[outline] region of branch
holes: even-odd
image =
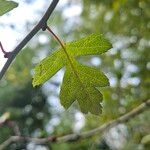
[[[150,104],[150,100],[146,100],[148,101],[144,102],[140,105],[124,115],[116,119],[111,121],[108,123],[106,123],[99,127],[86,132],[84,132],[80,134],[70,134],[65,136],[59,137],[55,137],[39,138],[35,138],[19,136],[11,136],[10,138],[0,145],[0,150],[2,150],[6,147],[10,145],[11,143],[16,142],[24,141],[27,142],[33,142],[37,144],[45,144],[49,142],[54,143],[58,143],[71,142],[76,141],[82,139],[88,138],[98,134],[102,134],[105,131],[121,123],[124,123],[128,121],[139,114],[143,112],[148,108],[149,108]]]
[[[47,22],[47,21],[51,15],[57,5],[59,1],[60,0],[53,0],[46,12],[42,18],[39,22],[26,37],[23,39],[11,53],[11,54],[8,59],[1,71],[0,74],[0,80],[1,80],[4,74],[5,74],[13,60],[15,59],[17,55],[22,49],[34,36],[35,35],[37,34],[40,29],[42,29],[44,31],[46,30]]]

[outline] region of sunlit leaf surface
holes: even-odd
[[[105,52],[111,48],[112,47],[108,40],[105,39],[102,35],[98,34],[93,34],[89,36],[81,39],[80,40],[68,43],[65,45],[65,49],[61,48],[57,51],[54,52],[54,53],[43,60],[36,66],[35,70],[35,74],[33,78],[33,86],[35,86],[39,85],[43,83],[53,76],[56,73],[63,67],[65,67],[66,71],[64,76],[63,81],[61,88],[60,95],[61,104],[66,108],[69,108],[72,103],[76,100],[77,100],[82,112],[84,113],[88,113],[89,112],[93,114],[98,115],[101,113],[101,106],[100,102],[102,101],[103,97],[99,90],[98,91],[97,87],[101,87],[108,86],[109,82],[106,76],[100,71],[94,68],[89,67],[81,64],[76,60],[76,57],[84,55],[99,55]]]

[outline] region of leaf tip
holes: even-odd
[[[107,76],[106,78],[106,86],[110,86],[110,82]]]
[[[112,43],[108,41],[108,49],[114,48],[113,47]]]
[[[34,87],[39,86],[41,84],[37,81],[36,76],[33,76],[32,81],[33,88]]]
[[[17,2],[11,1],[13,5],[13,8],[15,8],[19,6],[19,4]]]

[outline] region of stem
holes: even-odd
[[[2,43],[0,41],[0,47],[2,51],[4,54],[4,58],[9,58],[11,56],[12,52],[6,52],[3,47]]]
[[[56,40],[61,46],[64,51],[64,53],[65,53],[67,57],[69,62],[70,62],[71,67],[78,80],[82,86],[82,87],[84,90],[87,96],[90,98],[90,96],[86,89],[86,88],[82,82],[77,72],[77,70],[74,64],[73,65],[74,58],[71,58],[68,53],[64,44],[64,42],[62,42],[58,36],[50,29],[51,28],[47,26],[46,29],[53,35]]]
[[[0,40],[0,47],[3,53],[6,54],[7,53],[4,49],[2,44]]]
[[[65,47],[64,42],[62,42],[58,36],[50,29],[50,26],[49,28],[48,25],[46,29],[53,35],[56,40],[61,46],[69,61],[74,73],[75,73],[78,78],[78,73],[77,75],[76,70],[70,57]]]
[[[15,59],[17,55],[28,42],[35,36],[40,29],[45,30],[47,25],[47,21],[51,15],[57,5],[59,1],[60,0],[53,0],[46,12],[42,18],[38,23],[31,31],[17,46],[11,53],[11,56],[10,54],[9,58],[2,69],[0,73],[0,80],[1,80],[4,74],[5,74],[13,60]]]
[[[58,36],[53,32],[49,26],[47,26],[46,29],[53,35],[56,40],[61,46],[64,50],[65,49],[65,45],[64,42],[62,42]]]

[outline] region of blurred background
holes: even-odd
[[[55,10],[48,23],[51,27],[65,42],[79,39],[92,33],[101,33],[112,42],[113,48],[106,53],[100,56],[93,56],[83,57],[78,60],[82,63],[100,69],[106,74],[110,81],[110,87],[100,88],[104,96],[103,105],[103,112],[101,116],[86,115],[82,114],[75,103],[67,111],[60,105],[59,96],[60,87],[62,80],[64,69],[60,70],[57,74],[43,85],[36,88],[32,88],[32,80],[33,70],[36,64],[59,47],[59,46],[47,32],[40,31],[28,44],[18,56],[1,82],[0,87],[0,116],[6,113],[10,115],[9,119],[15,121],[18,125],[20,129],[21,135],[36,137],[44,137],[52,135],[61,136],[73,133],[78,133],[95,128],[126,113],[150,98],[150,18],[150,0],[62,0]],[[31,150],[92,150],[149,150],[150,146],[150,110],[147,110],[124,124],[121,124],[103,133],[88,139],[78,141],[74,143],[72,143],[37,145],[30,143],[21,142],[12,144],[5,149],[12,150],[20,150],[24,149]],[[19,7],[4,16],[0,17],[0,41],[2,41],[4,48],[8,51],[12,50],[34,26],[44,13],[50,2],[46,0],[13,0],[19,3]],[[12,129],[5,125],[0,127],[0,143],[4,142],[10,135],[14,135]],[[5,60],[1,51],[0,54],[0,69],[5,64]]]

